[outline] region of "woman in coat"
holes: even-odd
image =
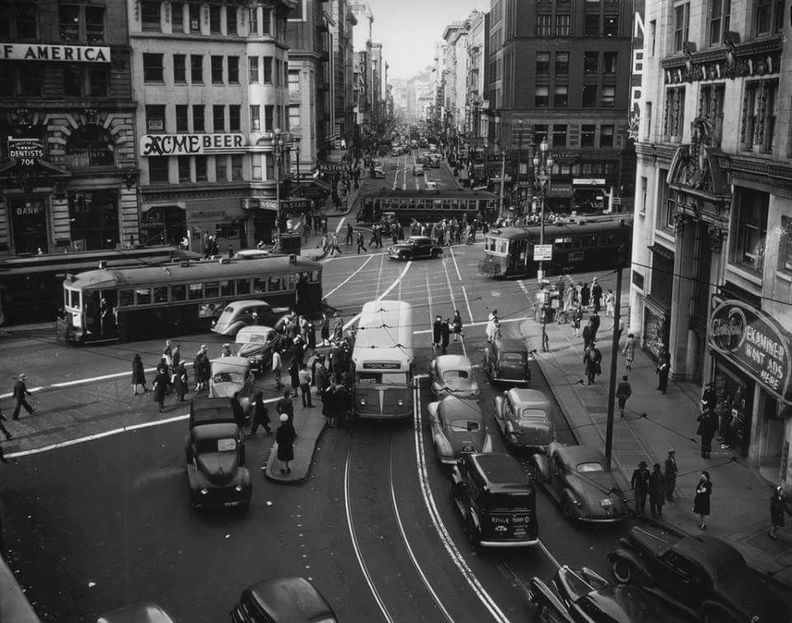
[[[294,450],[293,446],[296,435],[295,429],[289,421],[289,416],[284,413],[279,416],[280,425],[276,433],[277,451],[277,459],[283,463],[280,469],[281,474],[290,473],[289,462],[294,459]]]
[[[168,387],[168,378],[167,373],[160,371],[155,378],[153,390],[154,400],[159,406],[159,412],[162,413],[164,409],[164,402]]]
[[[144,393],[148,391],[146,384],[145,373],[142,360],[139,354],[135,354],[132,363],[132,382],[134,393],[134,395],[138,395],[138,385],[142,386]]]
[[[700,529],[705,529],[705,517],[710,514],[710,498],[712,490],[712,482],[707,471],[702,471],[702,475],[697,485],[694,500],[693,512],[699,515],[700,520],[699,525]]]
[[[299,374],[300,366],[299,368],[299,363],[296,358],[293,358],[289,367],[288,370],[290,376],[292,392],[296,397],[300,385]]]
[[[179,402],[184,402],[187,390],[188,378],[187,372],[184,363],[181,361],[175,369],[172,379],[173,386],[176,397]]]
[[[635,350],[636,342],[635,337],[633,333],[629,333],[624,345],[622,349],[622,353],[626,360],[626,369],[630,371],[635,354]]]
[[[792,515],[792,512],[787,505],[782,485],[779,484],[774,490],[770,500],[771,526],[769,530],[769,537],[775,541],[777,538],[777,530],[785,525],[785,513]]]

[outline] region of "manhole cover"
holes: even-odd
[[[765,553],[774,555],[783,554],[792,551],[792,541],[788,540],[787,536],[779,533],[779,538],[776,540],[771,539],[767,531],[764,530],[752,536],[745,539],[745,543],[758,550]]]

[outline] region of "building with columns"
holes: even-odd
[[[347,145],[352,145],[355,136],[353,54],[354,56],[354,28],[357,24],[357,20],[347,0],[331,0],[330,6],[331,12],[331,23],[330,27],[332,51],[330,60],[331,66],[332,111],[331,115],[334,125],[334,136],[345,139]]]
[[[786,3],[761,0],[710,0],[706,2],[647,0],[637,152],[634,243],[630,282],[630,326],[646,350],[655,355],[664,347],[670,352],[672,377],[712,385],[717,396],[716,411],[728,421],[731,445],[772,482],[790,481],[789,448],[792,437],[792,280],[792,124],[792,77],[783,69],[791,62],[789,14]]]

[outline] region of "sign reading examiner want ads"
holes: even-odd
[[[792,389],[789,376],[792,372],[792,347],[790,347],[790,336],[770,317],[739,300],[726,300],[714,295],[712,302],[712,310],[708,335],[708,343],[713,350],[723,355],[762,385],[771,393],[781,400],[792,401]]]

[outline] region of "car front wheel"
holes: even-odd
[[[623,583],[629,583],[632,579],[632,566],[630,562],[625,559],[620,557],[616,557],[611,562],[611,571],[618,582]]]

